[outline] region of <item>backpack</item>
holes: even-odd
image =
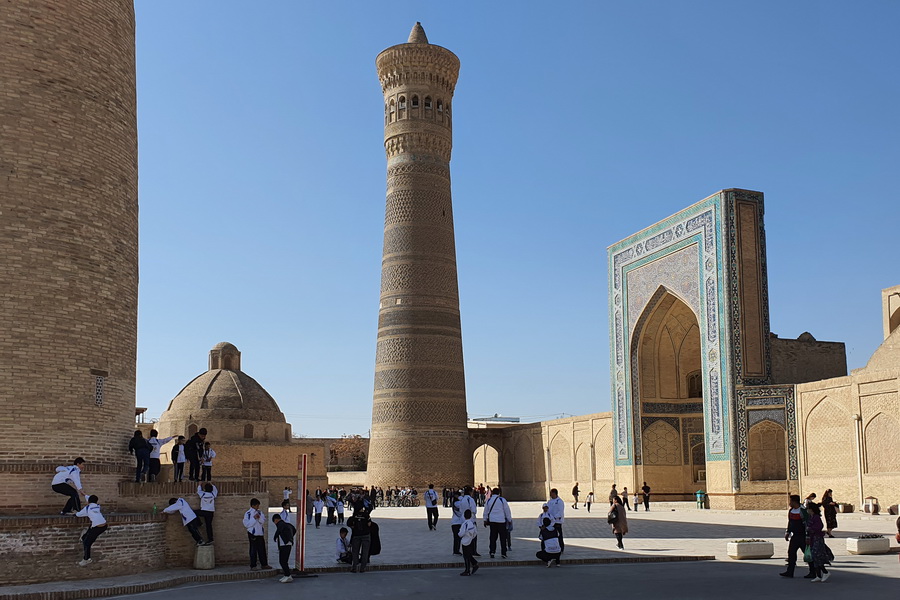
[[[614,524],[618,519],[618,512],[617,507],[614,506],[609,512],[607,516],[607,524]]]

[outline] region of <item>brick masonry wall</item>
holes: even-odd
[[[216,514],[213,522],[215,542],[216,563],[224,565],[235,564],[249,564],[247,534],[242,523],[243,514],[249,507],[250,498],[257,497],[261,503],[261,511],[266,512],[270,505],[266,481],[256,482],[214,482],[220,492],[216,502]],[[197,484],[183,482],[136,485],[132,483],[121,483],[119,492],[121,509],[149,512],[155,503],[160,513],[166,507],[170,497],[183,497],[195,511],[199,509],[199,498],[196,492]],[[193,563],[195,545],[192,538],[182,523],[179,515],[159,517],[167,520],[165,536],[166,567],[190,567]],[[270,536],[271,520],[266,525],[266,535]],[[205,524],[199,529],[206,540]],[[270,557],[270,563],[277,564],[277,557]]]
[[[118,0],[79,0],[75,1],[21,0],[3,3],[0,18],[0,193],[3,202],[0,224],[0,377],[6,383],[0,390],[0,404],[6,408],[0,416],[0,465],[58,466],[82,455],[93,464],[110,468],[93,476],[94,489],[107,490],[122,477],[114,468],[128,463],[126,447],[134,421],[138,257],[137,154],[134,18],[133,2]],[[3,488],[33,485],[40,504],[49,482],[14,469],[1,472]],[[0,494],[0,508],[20,504],[26,493]],[[95,403],[97,372],[105,373],[102,406]]]
[[[116,576],[162,569],[166,566],[168,525],[162,518],[148,515],[107,515],[109,527],[107,532],[101,535],[92,547],[92,564],[86,567],[77,567],[76,562],[81,560],[83,551],[80,538],[89,526],[88,519],[69,517],[33,517],[0,519],[0,580],[6,583],[17,584]]]

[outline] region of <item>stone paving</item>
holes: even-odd
[[[558,571],[528,567],[487,568],[478,575],[492,573],[494,584],[513,585],[539,577],[534,583],[538,587],[559,576],[576,587],[597,584],[598,569],[614,568],[616,573],[632,573],[636,577],[647,577],[665,591],[666,578],[701,577],[724,585],[731,577],[746,576],[751,583],[758,574],[771,588],[772,597],[783,597],[776,573],[783,568],[785,512],[738,511],[663,510],[628,512],[630,532],[625,539],[626,550],[618,551],[605,519],[606,508],[595,504],[593,513],[568,508],[565,527],[566,547],[565,559],[669,560],[687,556],[715,556],[718,561],[681,564],[668,563],[639,565],[617,564],[603,567],[566,565]],[[105,579],[0,587],[0,600],[84,598],[136,593],[188,582],[202,590],[257,590],[251,586],[277,584],[269,572],[251,572],[245,567],[230,566],[208,571],[178,569]],[[372,559],[373,566],[434,565],[461,564],[460,557],[452,555],[449,510],[441,508],[438,531],[428,531],[424,507],[412,508],[378,508],[372,516],[380,526],[384,553]],[[843,538],[852,534],[881,533],[893,540],[895,516],[838,515],[841,527],[829,544],[836,556],[834,582],[857,585],[896,586],[900,571],[896,555],[848,556]],[[536,521],[541,502],[511,503],[515,526],[509,563],[533,559],[538,546]],[[372,575],[388,586],[442,585],[446,581],[458,581],[456,568],[394,573],[373,571]],[[309,568],[335,567],[333,552],[338,527],[309,528],[307,564]],[[725,555],[725,543],[740,538],[759,538],[775,541],[776,557],[762,561],[732,561]],[[325,574],[318,580],[305,580],[296,582],[311,589],[324,584],[311,581],[347,584],[350,590],[363,585],[350,574]],[[479,527],[479,550],[485,562],[489,561],[487,528]],[[261,578],[266,581],[226,584],[221,581]],[[277,553],[270,552],[270,564],[277,565]],[[670,597],[710,597],[714,595],[676,595]],[[298,589],[281,585],[280,589],[296,593]],[[804,580],[793,581],[799,591]],[[498,554],[495,564],[502,564]]]
[[[633,556],[714,556],[718,559],[726,559],[725,544],[736,539],[758,538],[775,542],[776,556],[785,552],[786,544],[783,538],[787,512],[763,511],[658,510],[629,512],[629,533],[624,539],[625,551],[618,551],[606,518],[607,507],[595,503],[590,514],[583,507],[578,510],[567,507],[564,529],[566,545],[564,558],[603,558]],[[428,531],[424,507],[398,508],[378,508],[371,516],[380,526],[383,550],[381,555],[372,558],[373,565],[383,564],[426,563],[436,564],[460,561],[461,557],[452,555],[452,538],[449,519],[450,509],[439,508],[438,531]],[[513,560],[532,560],[539,547],[536,522],[542,502],[512,502],[511,507],[513,515],[512,550],[508,555]],[[881,533],[892,537],[896,531],[893,516],[867,516],[839,515],[839,527],[829,544],[836,556],[846,556],[844,538],[852,534]],[[312,526],[307,529],[306,567],[335,567],[334,549],[339,527],[325,527],[324,522],[319,530]],[[478,548],[483,557],[488,558],[488,529],[479,526]],[[278,557],[273,545],[269,556]]]

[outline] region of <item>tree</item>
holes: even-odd
[[[343,434],[340,440],[331,444],[332,464],[338,464],[342,458],[347,458],[360,470],[365,470],[367,465],[366,456],[368,444],[368,440],[360,435],[353,435]]]

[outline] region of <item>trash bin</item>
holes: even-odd
[[[706,508],[706,494],[704,490],[699,490],[695,492],[696,498],[697,508],[702,509]]]
[[[215,554],[213,545],[196,546],[194,564],[194,568],[199,569],[206,570],[215,568]]]
[[[869,513],[875,515],[879,514],[879,509],[878,498],[870,496],[865,498],[864,508],[864,512]]]

